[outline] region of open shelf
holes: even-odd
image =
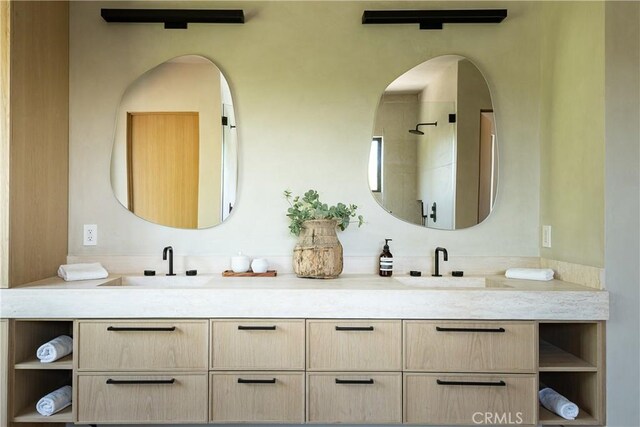
[[[71,370],[73,366],[73,360],[71,354],[60,359],[50,363],[42,363],[37,357],[33,356],[33,358],[14,364],[14,369],[47,370]]]
[[[593,322],[552,323],[539,323],[540,352],[539,365],[542,371],[578,371],[585,370],[597,371],[602,363],[603,334],[601,323]]]
[[[567,424],[576,425],[602,425],[604,412],[602,394],[602,379],[599,372],[539,372],[539,379],[540,387],[549,387],[561,394],[579,407],[579,417],[575,420],[566,420],[543,408],[540,409],[539,418],[540,424],[557,425],[563,425]]]
[[[61,335],[73,336],[73,321],[65,321],[16,320],[14,323],[14,347],[13,351],[14,369],[67,369],[63,363],[58,367],[47,367],[44,365],[51,365],[60,363],[60,360],[49,364],[40,363],[36,356],[37,349],[43,344]],[[40,367],[36,368],[32,362],[38,363]],[[68,355],[70,361],[73,355]]]
[[[568,420],[563,418],[548,410],[541,405],[539,407],[539,424],[544,425],[600,425],[599,421],[592,416],[588,413],[581,409],[578,416],[575,420]]]
[[[41,363],[36,356],[37,349],[43,344],[61,335],[73,336],[73,322],[68,320],[16,320],[11,321],[11,334],[13,345],[10,354],[11,371],[9,384],[11,397],[9,418],[12,425],[23,423],[27,425],[39,425],[48,423],[60,425],[73,422],[74,418],[72,405],[51,416],[43,416],[37,412],[36,407],[38,400],[47,394],[63,386],[72,384],[73,362],[73,355],[71,354],[51,363]]]
[[[604,388],[604,322],[596,321],[554,322],[539,322],[539,387],[550,387],[577,405],[579,409],[579,416],[574,420],[567,420],[539,405],[539,424],[564,426],[583,425],[605,425]]]
[[[593,372],[597,371],[597,367],[590,363],[542,339],[539,344],[539,370],[542,372],[551,372],[555,371],[562,372]]]
[[[22,423],[72,423],[73,421],[72,406],[68,406],[59,412],[49,416],[44,416],[38,413],[36,409],[36,402],[32,402],[34,403],[13,418],[13,422]]]

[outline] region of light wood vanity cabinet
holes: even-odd
[[[247,319],[245,320],[212,320],[211,325],[211,369],[216,370],[292,370],[305,371],[305,320],[271,320]]]
[[[464,321],[404,321],[404,422],[411,424],[468,424],[535,424],[537,419],[537,379],[535,374],[537,367],[537,326],[535,322],[488,321],[484,322]]]
[[[0,322],[0,396],[7,396],[8,386],[8,375],[9,371],[8,366],[8,357],[4,357],[8,354],[9,320],[2,319]],[[0,399],[0,426],[7,426],[8,421],[7,413],[8,415],[7,399]]]
[[[210,421],[215,423],[242,422],[279,423],[304,423],[305,398],[304,389],[305,378],[303,372],[254,372],[240,371],[238,372],[215,372],[210,375],[210,390],[211,396]]]
[[[154,374],[150,375],[146,374],[116,373],[112,374],[88,373],[78,376],[77,384],[78,392],[77,407],[78,421],[86,423],[126,423],[130,422],[161,423],[196,423],[205,421],[207,414],[207,373]]]
[[[538,406],[538,385],[548,384],[579,404],[582,415],[570,424],[604,425],[604,322],[471,321],[310,319],[237,319],[181,320],[80,320],[75,322],[74,383],[73,419],[79,423],[319,423],[461,425],[492,424],[561,424],[565,421]],[[23,322],[24,327],[43,324]],[[23,418],[13,416],[14,423]]]
[[[456,374],[404,373],[404,422],[410,424],[465,425],[484,424],[517,424],[532,425],[536,422],[537,397],[537,383],[535,374],[524,375],[520,374]]]
[[[453,321],[404,321],[404,346],[405,358],[404,369],[410,371],[443,372],[491,372],[532,373],[536,371],[537,338],[535,322],[509,322],[495,321],[489,322]]]
[[[206,423],[208,408],[208,347],[209,323],[205,320],[180,320],[172,321],[162,320],[155,321],[137,320],[95,321],[83,320],[77,322],[75,336],[77,375],[74,390],[74,403],[76,407],[76,420],[81,423]]]
[[[307,320],[307,421],[315,423],[402,423],[402,322],[398,320]]]
[[[361,424],[402,423],[402,374],[398,372],[309,372],[307,376],[307,421],[311,423],[352,423]]]
[[[307,371],[347,371],[351,370],[366,371],[400,371],[402,367],[402,322],[398,320],[307,320]]]
[[[192,370],[207,370],[208,350],[208,321],[143,321],[139,320],[127,321],[81,321],[78,325],[78,371],[141,371]]]
[[[231,320],[217,319],[211,321],[211,345],[210,406],[209,421],[214,423],[237,422],[278,423],[304,423],[305,403],[304,385],[305,355],[305,320],[251,319],[237,319]]]

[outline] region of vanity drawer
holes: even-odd
[[[461,425],[494,424],[536,424],[538,403],[536,375],[526,374],[432,374],[404,373],[404,422],[411,424]]]
[[[537,365],[537,334],[534,322],[463,322],[441,321],[404,321],[404,369],[412,371],[445,372],[497,372],[530,373],[535,372]]]
[[[402,423],[402,373],[376,373],[352,372],[326,373],[307,373],[307,421],[314,423]]]
[[[352,371],[356,370],[369,371],[400,371],[402,358],[401,329],[401,321],[388,320],[307,320],[307,369],[313,371]]]
[[[211,368],[218,370],[305,370],[304,352],[305,346],[305,325],[304,320],[259,320],[248,319],[244,320],[213,320],[211,324]]]
[[[151,371],[174,370],[207,370],[208,348],[208,321],[121,321],[80,321],[78,325],[78,369],[82,371]]]
[[[232,422],[287,423],[298,424],[304,422],[305,397],[304,392],[304,373],[262,372],[258,373],[240,372],[211,373],[210,391],[211,399],[211,405],[210,422]]]
[[[169,374],[145,375],[123,374],[82,374],[77,377],[77,392],[74,404],[77,408],[78,423],[203,423],[207,421],[207,373],[198,374]]]

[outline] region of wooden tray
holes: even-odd
[[[225,277],[273,277],[277,276],[277,271],[275,270],[268,270],[267,272],[263,273],[255,273],[250,271],[241,273],[236,273],[231,270],[225,270],[227,271],[223,271],[222,276]]]

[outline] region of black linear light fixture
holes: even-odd
[[[232,9],[224,10],[220,9],[216,10],[211,9],[207,10],[201,9],[110,9],[102,8],[101,15],[106,22],[127,23],[164,23],[164,29],[186,29],[189,23],[244,23],[244,15],[243,10]]]
[[[362,17],[362,24],[419,24],[420,30],[433,29],[442,29],[444,23],[501,23],[507,16],[507,9],[463,9],[459,10],[365,10]]]

